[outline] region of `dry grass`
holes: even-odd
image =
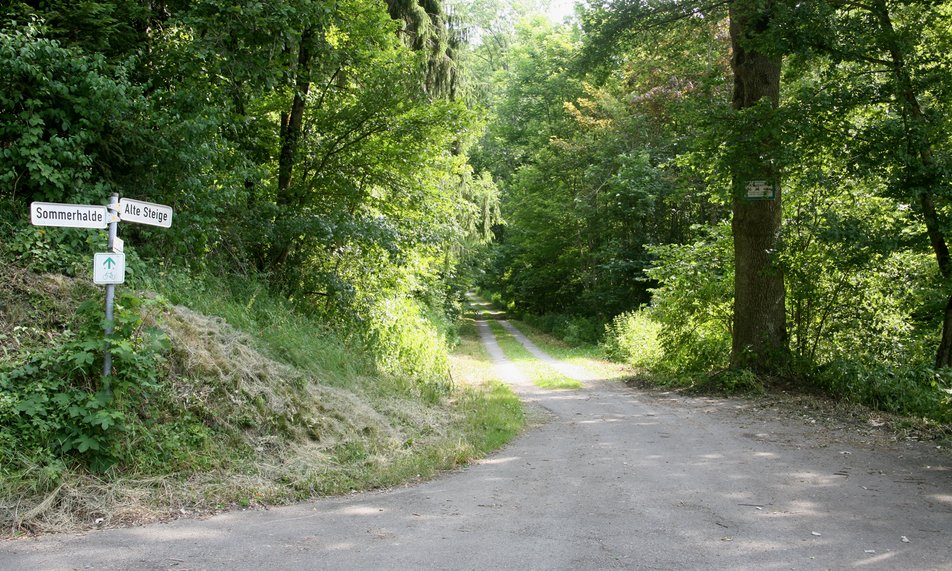
[[[55,342],[66,330],[75,311],[74,299],[91,298],[101,294],[89,282],[54,274],[37,274],[12,265],[0,264],[0,360],[14,357],[17,353],[44,344]]]
[[[173,345],[161,377],[165,412],[147,421],[163,423],[192,417],[198,428],[211,435],[204,448],[184,452],[194,455],[194,462],[178,462],[175,470],[148,473],[133,465],[120,466],[101,476],[73,467],[51,476],[43,467],[25,465],[16,476],[0,483],[0,535],[81,531],[89,528],[126,526],[224,510],[288,502],[315,496],[388,485],[427,476],[476,457],[475,435],[467,431],[465,414],[457,405],[477,397],[463,388],[437,404],[428,404],[387,388],[391,382],[377,377],[330,378],[343,372],[300,370],[267,356],[256,347],[258,340],[220,320],[177,305],[147,317],[148,323],[162,327]],[[33,303],[22,311],[35,311],[45,303],[60,303],[59,311],[76,302],[73,281],[18,274],[17,290],[5,283],[5,291],[30,291]],[[0,316],[0,331],[10,330],[8,305]],[[156,452],[145,448],[133,451],[145,457]],[[456,368],[453,375],[464,376],[466,371]],[[142,446],[137,441],[127,444],[131,448]],[[144,419],[143,423],[138,430],[149,430]]]
[[[267,449],[277,430],[281,430],[294,441],[313,441],[328,449],[342,441],[350,441],[357,435],[373,436],[377,439],[396,439],[388,419],[368,404],[364,395],[324,384],[319,377],[271,359],[256,349],[251,338],[218,318],[205,316],[177,305],[169,311],[161,321],[173,344],[171,380],[178,399],[202,411],[214,414],[216,421],[231,424],[240,422],[247,425],[243,433],[255,449]]]

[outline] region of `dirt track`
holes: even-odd
[[[276,509],[225,514],[202,521],[185,520],[139,528],[0,543],[0,569],[680,569],[952,569],[952,471],[947,454],[926,443],[902,443],[887,447],[839,437],[803,418],[781,421],[768,414],[749,414],[749,404],[721,399],[698,399],[644,392],[588,377],[582,390],[554,391],[532,387],[514,364],[505,362],[485,323],[479,329],[499,365],[500,374],[534,407],[546,408],[549,420],[485,461],[422,485],[377,493],[360,494]]]

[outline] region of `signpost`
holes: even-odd
[[[112,372],[112,357],[108,342],[113,330],[115,286],[124,282],[125,266],[124,243],[117,235],[119,220],[167,228],[171,226],[173,209],[168,206],[130,199],[120,199],[118,194],[113,194],[108,206],[34,202],[30,206],[31,224],[38,226],[108,229],[108,252],[95,254],[93,262],[93,283],[106,285],[105,330],[107,342],[104,352],[104,363],[103,367],[104,387],[109,390],[108,378]]]
[[[126,221],[169,228],[171,225],[173,210],[171,207],[147,202],[123,198],[118,203],[118,209],[121,220]]]
[[[94,256],[94,263],[93,282],[97,285],[118,284],[124,283],[125,269],[125,255],[122,253],[96,253]]]

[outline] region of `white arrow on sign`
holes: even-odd
[[[108,227],[109,217],[105,206],[36,202],[32,202],[30,207],[31,219],[31,224],[37,226],[49,226],[104,229]]]
[[[119,215],[122,221],[125,221],[169,228],[172,221],[173,209],[168,206],[130,199],[125,198],[121,198],[118,203],[119,209]]]

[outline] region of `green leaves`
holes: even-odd
[[[102,309],[95,303],[86,303],[79,309],[86,319],[80,333],[66,335],[60,345],[29,355],[25,363],[0,368],[0,441],[0,453],[7,457],[10,451],[2,448],[3,441],[15,442],[23,457],[47,463],[69,458],[80,461],[96,471],[105,469],[119,461],[118,438],[125,428],[126,415],[156,387],[163,351],[168,349],[169,339],[157,329],[143,327],[142,306],[162,303],[155,300],[143,300],[128,293],[119,296],[116,311],[115,332],[111,341],[116,372],[105,385],[97,382],[102,368],[101,354],[105,344],[100,326]],[[56,442],[58,447],[50,449],[49,444]]]
[[[128,118],[139,103],[135,91],[123,76],[110,70],[102,58],[85,54],[76,49],[64,48],[58,42],[43,38],[36,26],[31,25],[0,29],[0,105],[4,119],[0,124],[0,177],[1,195],[24,197],[28,200],[67,201],[100,201],[105,194],[104,186],[110,183],[107,171],[125,161],[121,147],[130,143],[126,138],[134,129]]]

